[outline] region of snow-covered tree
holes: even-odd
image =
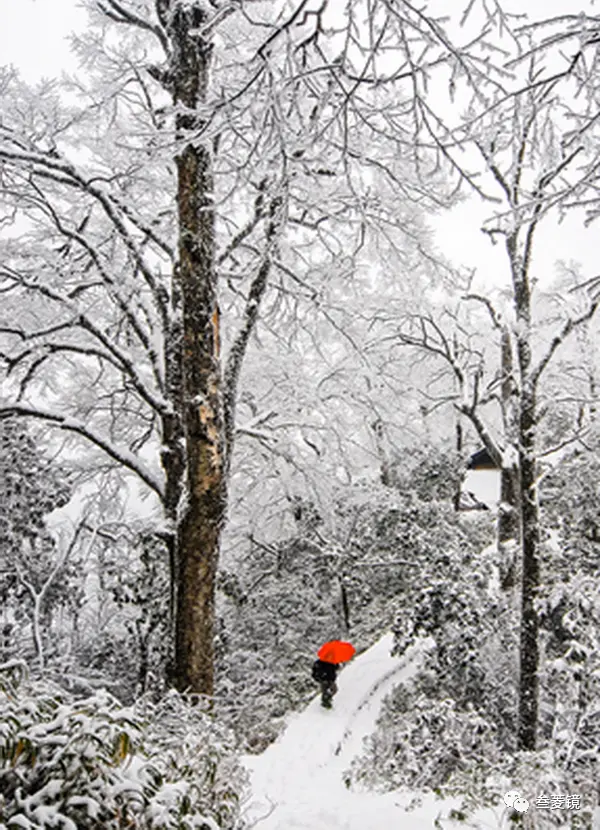
[[[436,357],[450,369],[444,396],[470,423],[503,475],[503,495],[511,497],[503,512],[515,511],[519,520],[512,528],[519,533],[521,589],[520,698],[520,732],[522,749],[534,748],[537,718],[538,626],[535,603],[540,584],[540,520],[537,491],[542,446],[538,434],[543,413],[552,410],[552,399],[544,394],[543,383],[556,354],[568,338],[592,319],[600,301],[600,291],[582,279],[548,318],[535,302],[541,295],[532,270],[537,228],[553,208],[563,206],[578,172],[575,163],[581,148],[565,149],[569,128],[554,117],[556,100],[552,86],[536,84],[536,64],[532,65],[525,92],[512,96],[495,93],[496,106],[477,117],[479,103],[476,97],[465,126],[456,134],[463,147],[475,146],[482,160],[482,174],[486,174],[502,203],[483,228],[494,242],[502,241],[508,280],[497,295],[470,289],[463,292],[463,301],[478,301],[489,312],[489,325],[496,338],[496,358],[489,369],[489,349],[477,342],[477,331],[465,329],[464,315],[457,309],[454,326],[449,312],[410,315],[399,327],[398,341]]]
[[[327,2],[315,9],[302,2],[235,4],[213,2],[89,0],[90,28],[73,41],[83,72],[66,84],[49,83],[30,91],[9,71],[3,72],[0,157],[5,235],[2,242],[2,353],[8,379],[1,414],[40,419],[96,449],[96,454],[142,482],[165,518],[172,576],[175,681],[180,688],[212,693],[215,580],[236,436],[258,437],[270,411],[258,410],[245,424],[238,415],[241,370],[259,318],[270,331],[289,332],[309,312],[327,321],[327,288],[334,279],[351,279],[364,246],[385,246],[389,268],[408,266],[407,252],[425,252],[419,225],[420,206],[445,199],[434,167],[425,172],[438,192],[431,198],[414,166],[411,144],[386,124],[411,118],[410,107],[389,108],[401,79],[391,76],[380,91],[373,86],[372,55],[387,36],[357,24],[363,12],[361,3],[350,3],[342,21],[343,38]],[[398,210],[399,200],[416,206]]]
[[[0,603],[2,607],[3,659],[34,653],[36,666],[43,671],[46,665],[49,651],[59,633],[54,620],[62,608],[69,608],[75,584],[75,574],[70,559],[77,541],[75,537],[62,549],[46,524],[47,515],[68,503],[73,488],[66,472],[54,466],[24,424],[14,419],[0,420],[0,503],[2,507],[0,518]]]

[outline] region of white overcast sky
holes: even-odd
[[[68,33],[84,26],[86,18],[77,0],[0,0],[0,64],[12,63],[29,83],[59,75],[61,70],[74,71],[76,64],[69,52]],[[483,283],[495,282],[502,285],[508,277],[500,245],[494,247],[479,228],[490,209],[474,198],[447,214],[433,220],[438,246],[443,253],[456,263],[476,268]],[[534,259],[534,274],[543,285],[552,278],[557,260],[580,263],[584,277],[588,278],[600,272],[597,240],[600,229],[597,222],[588,231],[582,227],[581,219],[573,215],[560,226],[548,221],[542,226]],[[533,19],[538,19],[549,14],[575,13],[584,8],[599,10],[592,0],[508,0],[516,9],[528,11]],[[464,6],[463,0],[443,0],[457,5]]]
[[[30,82],[59,75],[62,69],[70,71],[76,69],[76,64],[69,53],[68,35],[71,30],[85,25],[86,16],[76,0],[0,0],[0,64],[12,64],[19,69],[24,79]]]

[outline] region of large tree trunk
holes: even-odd
[[[179,241],[179,262],[174,281],[182,301],[183,342],[182,349],[183,424],[186,460],[186,498],[178,513],[177,587],[175,631],[175,681],[178,689],[211,696],[213,692],[214,658],[213,648],[215,580],[226,497],[224,458],[224,429],[219,348],[215,255],[215,240],[211,149],[208,142],[200,136],[204,125],[199,113],[207,95],[211,46],[201,35],[206,13],[198,4],[177,4],[171,11],[169,32],[172,49],[171,73],[174,102],[178,109],[176,117]]]
[[[177,525],[177,514],[184,482],[185,462],[182,420],[177,412],[163,416],[162,422],[162,439],[161,460],[165,475],[165,491],[163,504],[167,523],[165,542],[169,565],[170,586],[169,607],[169,631],[170,635],[167,677],[169,682],[176,682],[175,656],[172,650],[175,642],[177,603],[179,531]],[[169,361],[167,361],[167,388],[172,385],[169,382]],[[179,400],[179,396],[170,395],[170,401]]]

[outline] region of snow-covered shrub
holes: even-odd
[[[598,575],[600,556],[600,457],[597,451],[576,452],[564,459],[542,482],[541,495],[546,526],[554,531],[545,552],[544,571],[547,577],[538,602],[541,627],[542,668],[540,678],[540,701],[541,739],[555,757],[557,766],[567,774],[575,787],[583,788],[600,777],[600,582]]]
[[[394,489],[406,493],[411,493],[423,502],[436,501],[453,502],[460,488],[463,472],[463,461],[458,453],[433,446],[428,447],[419,446],[411,448],[405,448],[400,457],[394,458],[390,465],[390,475]]]
[[[351,775],[356,784],[390,790],[400,785],[435,790],[464,799],[465,810],[497,803],[503,792],[517,788],[530,799],[569,793],[582,795],[581,826],[589,826],[590,815],[596,804],[600,754],[600,578],[590,572],[590,558],[578,557],[577,539],[589,532],[594,505],[587,500],[586,517],[577,534],[567,515],[562,518],[561,539],[571,538],[568,557],[555,539],[544,548],[544,586],[537,601],[540,618],[540,723],[537,753],[517,752],[518,611],[507,596],[496,589],[490,576],[495,566],[495,550],[493,546],[474,556],[451,545],[421,563],[421,586],[398,615],[396,626],[398,650],[402,650],[424,634],[435,640],[412,684],[396,690],[385,704],[377,730],[368,743],[367,756],[355,765]],[[561,817],[550,811],[537,817],[535,827],[553,826]]]
[[[495,549],[490,547],[476,555],[463,550],[439,554],[425,563],[421,572],[423,585],[414,595],[410,604],[399,613],[395,626],[397,649],[401,652],[419,636],[431,637],[435,644],[425,658],[424,677],[432,700],[453,699],[461,707],[471,706],[494,727],[499,740],[506,750],[513,748],[516,731],[516,680],[518,675],[517,656],[517,616],[509,601],[490,584],[495,560]]]
[[[366,754],[355,762],[351,772],[354,785],[376,790],[389,790],[405,787],[421,790],[445,788],[457,771],[476,768],[480,770],[493,769],[501,754],[495,739],[494,728],[469,705],[461,707],[451,698],[435,700],[425,690],[422,682],[412,687],[399,686],[385,701],[377,731],[366,741]]]
[[[54,467],[23,422],[15,417],[0,420],[0,607],[3,619],[0,634],[0,662],[19,657],[31,661],[50,655],[60,634],[51,624],[53,614],[67,607],[74,592],[75,576],[64,555],[45,525],[48,514],[69,502],[72,489],[69,474],[61,467]],[[37,622],[37,636],[33,631]]]
[[[582,828],[591,827],[591,814],[597,802],[597,778],[577,776],[564,764],[556,745],[533,752],[508,752],[499,744],[494,726],[471,706],[459,706],[450,698],[438,700],[432,698],[422,676],[416,683],[398,687],[384,703],[377,731],[366,741],[366,754],[355,761],[349,774],[354,788],[384,792],[403,787],[418,791],[434,790],[439,796],[461,798],[459,813],[465,818],[481,807],[494,806],[503,811],[502,797],[505,792],[516,789],[533,804],[538,797],[553,798],[568,795],[580,795],[580,809],[570,814],[564,810],[531,810],[526,827],[535,828],[567,827]],[[571,816],[576,823],[570,824]]]
[[[229,738],[200,707],[191,707],[177,694],[168,695],[160,704],[145,703],[125,709],[105,691],[80,700],[46,684],[14,683],[8,673],[0,673],[0,830],[63,828],[67,830],[120,830],[126,828],[145,830],[214,830],[239,826],[239,797],[244,779],[233,755]]]
[[[456,534],[447,533],[445,542],[430,549],[421,560],[419,573],[398,613],[395,627],[397,651],[402,652],[419,637],[429,637],[434,644],[422,658],[422,666],[410,685],[399,687],[386,701],[375,733],[369,741],[366,757],[355,766],[352,776],[355,782],[386,789],[402,786],[449,791],[458,777],[466,775],[475,780],[485,781],[501,757],[514,749],[516,741],[516,691],[517,667],[516,628],[513,610],[496,589],[492,577],[495,561],[494,545],[477,552],[468,546],[457,544]]]
[[[557,532],[558,546],[550,566],[555,574],[571,574],[573,561],[577,560],[577,566],[592,574],[596,572],[600,558],[600,453],[591,451],[578,452],[565,459],[542,480],[540,497],[545,525]]]
[[[157,696],[164,691],[166,668],[170,648],[169,621],[169,561],[165,543],[159,535],[150,531],[142,525],[136,528],[131,521],[127,528],[117,523],[109,526],[110,534],[97,541],[95,548],[94,580],[101,592],[101,602],[95,616],[102,623],[95,626],[88,624],[74,655],[74,661],[80,673],[86,676],[103,677],[117,697],[127,702],[149,692]]]
[[[554,585],[540,601],[541,618],[544,625],[543,648],[544,658],[541,676],[541,694],[542,736],[546,745],[552,748],[557,764],[568,773],[575,784],[582,786],[591,781],[598,780],[600,767],[600,579],[578,571],[569,578]]]

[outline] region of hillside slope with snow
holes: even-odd
[[[364,738],[373,732],[383,699],[397,685],[415,674],[428,643],[424,640],[401,657],[390,657],[393,635],[388,634],[339,673],[338,690],[332,710],[322,709],[318,695],[302,713],[294,715],[281,737],[260,756],[248,756],[244,760],[251,775],[252,796],[246,806],[245,817],[249,824],[263,830],[383,830],[388,827],[406,830],[423,830],[434,827],[434,821],[448,814],[454,803],[440,801],[429,795],[422,798],[419,806],[406,810],[416,794],[410,792],[381,794],[351,791],[344,783],[344,773],[361,750]],[[481,827],[496,828],[501,827],[503,816],[489,811]],[[453,822],[444,820],[443,828],[457,826]]]

